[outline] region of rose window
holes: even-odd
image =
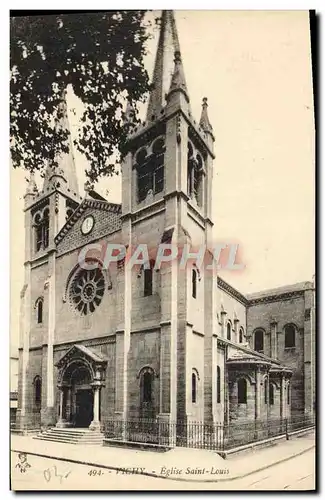
[[[75,276],[71,284],[70,291],[70,300],[77,310],[86,315],[86,314],[94,312],[96,308],[101,302],[104,294],[105,286],[105,280],[103,274],[100,269],[89,270],[81,269]]]

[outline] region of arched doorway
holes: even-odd
[[[71,363],[65,370],[62,378],[62,382],[60,387],[62,396],[61,394],[60,410],[62,414],[59,418],[67,425],[82,428],[88,428],[93,419],[93,414],[94,398],[92,384],[92,377],[90,369],[85,363],[78,361]]]
[[[56,427],[78,427],[83,428],[100,429],[100,392],[104,384],[105,376],[106,360],[83,345],[73,345],[55,366],[59,369],[58,378],[58,387],[59,391],[58,412],[59,418]]]
[[[89,370],[84,366],[80,366],[76,365],[72,371],[70,380],[71,386],[71,397],[72,421],[75,427],[89,427],[89,426],[93,419],[93,391],[91,385],[91,378]]]

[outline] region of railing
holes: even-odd
[[[315,416],[313,415],[306,415],[304,416],[297,416],[287,420],[287,428],[289,433],[292,432],[315,426]]]
[[[169,447],[185,447],[221,451],[247,444],[258,442],[272,437],[281,436],[289,437],[289,433],[311,427],[315,425],[314,416],[301,416],[288,419],[274,419],[267,421],[256,420],[252,421],[235,421],[228,424],[219,423],[209,424],[198,422],[166,422],[155,419],[109,420],[103,422],[102,429],[107,439],[111,440]]]

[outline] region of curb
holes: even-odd
[[[255,450],[263,449],[274,444],[277,444],[282,441],[287,441],[300,436],[314,431],[314,426],[309,428],[301,429],[288,433],[288,435],[284,434],[276,436],[259,441],[254,442],[244,445],[233,448],[225,451],[217,452],[222,458],[226,460],[230,457],[239,455],[250,451]]]
[[[315,444],[299,452],[261,467],[236,476],[226,478],[214,479],[192,479],[172,477],[168,477],[161,475],[148,472],[136,472],[135,474],[139,475],[181,482],[204,483],[215,483],[232,481],[244,478],[269,468],[285,462],[293,458],[301,455],[315,448]],[[92,462],[88,462],[70,458],[66,458],[42,454],[40,453],[12,449],[11,452],[20,453],[26,453],[33,456],[38,456],[44,458],[67,462],[84,465],[91,467],[101,468],[103,469],[119,471],[124,471],[127,467],[119,467],[109,466]]]

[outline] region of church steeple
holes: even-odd
[[[181,55],[180,51],[176,51],[175,53],[174,64],[175,62],[174,70],[171,81],[171,83],[167,99],[171,96],[171,94],[178,91],[182,92],[185,96],[187,102],[189,102],[189,97],[187,89],[185,77],[184,70],[181,58]]]
[[[34,173],[30,173],[30,175],[29,179],[27,183],[26,191],[24,195],[25,205],[29,205],[31,201],[33,201],[36,196],[37,196],[38,192],[37,186],[35,180]]]
[[[205,133],[209,133],[214,139],[213,133],[213,129],[208,117],[208,113],[207,108],[208,108],[207,99],[205,96],[203,99],[201,116],[199,124],[202,128]]]
[[[162,13],[159,39],[157,49],[153,75],[153,89],[150,94],[146,120],[148,122],[152,122],[159,118],[161,110],[163,109],[166,103],[166,96],[170,90],[171,81],[174,65],[174,57],[175,53],[180,53],[180,49],[176,25],[173,11],[163,10]]]
[[[161,22],[153,75],[153,88],[149,96],[146,120],[140,125],[131,130],[127,141],[122,169],[122,213],[126,214],[144,207],[148,207],[165,198],[169,200],[167,212],[174,210],[173,197],[180,193],[185,204],[189,202],[204,217],[210,220],[211,216],[210,206],[212,178],[213,145],[214,139],[212,129],[207,113],[207,100],[204,99],[201,119],[200,123],[196,122],[191,112],[190,101],[175,20],[173,11],[162,11]],[[125,125],[129,122],[132,112],[131,106],[127,105],[125,113]]]
[[[56,159],[57,165],[54,165],[49,161],[45,174],[43,186],[43,192],[45,193],[59,185],[60,189],[68,190],[70,194],[75,195],[79,198],[79,191],[74,158],[73,154],[71,134],[69,136],[69,153],[62,152]],[[56,129],[66,130],[70,132],[67,110],[66,96],[66,92],[64,92],[59,108],[59,112],[58,113],[59,117],[56,123]]]

